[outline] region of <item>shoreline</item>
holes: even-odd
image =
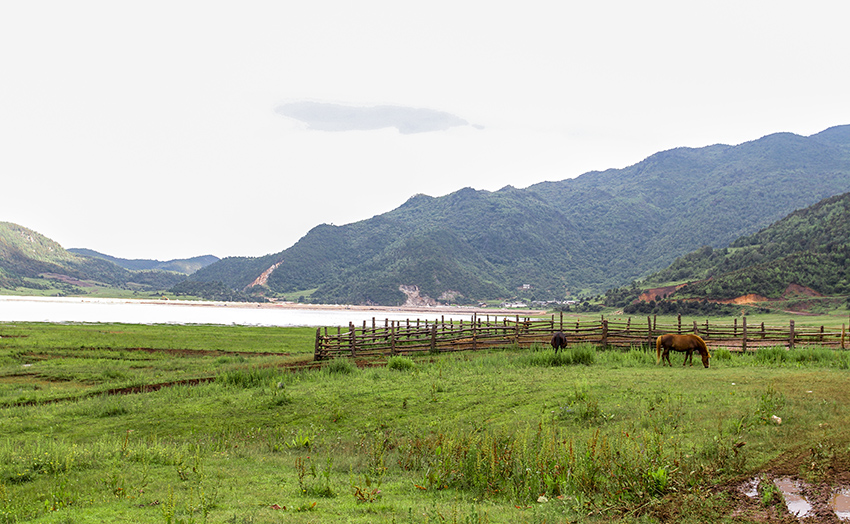
[[[250,309],[287,309],[294,310],[359,311],[429,313],[495,315],[502,316],[515,315],[526,316],[547,314],[548,310],[528,309],[467,307],[463,306],[380,306],[325,304],[308,304],[292,302],[269,302],[263,303],[211,301],[169,299],[88,297],[84,296],[66,297],[44,296],[6,295],[0,295],[0,301],[8,301],[86,303],[112,304],[125,303],[198,307],[220,307]]]

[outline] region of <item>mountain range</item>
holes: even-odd
[[[781,132],[736,146],[716,145],[700,148],[679,148],[657,153],[627,168],[586,173],[574,179],[540,183],[520,190],[511,186],[492,192],[466,188],[440,198],[417,194],[395,210],[350,225],[318,225],[288,249],[259,258],[227,257],[189,276],[191,281],[220,282],[235,290],[259,288],[270,294],[300,294],[311,301],[392,305],[404,304],[413,288],[420,297],[460,303],[517,296],[541,299],[560,299],[571,295],[599,293],[641,278],[668,266],[678,257],[704,246],[721,249],[794,211],[850,189],[850,126],[837,126],[807,137]]]
[[[165,290],[202,297],[238,300],[287,296],[313,302],[394,305],[409,303],[463,303],[519,297],[529,300],[548,300],[602,293],[637,280],[691,282],[687,288],[692,297],[736,294],[754,279],[747,263],[777,263],[767,255],[802,253],[781,263],[800,268],[813,260],[827,264],[839,260],[844,243],[825,241],[840,231],[812,216],[836,216],[841,194],[850,189],[850,126],[837,126],[807,137],[782,132],[736,146],[716,145],[700,148],[679,148],[655,154],[630,167],[585,173],[574,179],[540,183],[521,189],[509,186],[493,192],[465,188],[440,198],[417,194],[395,210],[345,226],[319,225],[286,250],[261,257],[199,257],[178,261],[124,260],[86,249],[63,250],[59,244],[19,225],[0,222],[0,289],[61,287],[71,294],[82,285],[103,285],[126,289]],[[782,224],[816,223],[802,236],[824,240],[812,248],[773,240]],[[733,286],[725,275],[737,272],[748,275]],[[837,281],[830,289],[840,293],[844,285]],[[759,231],[776,221],[778,229]],[[827,198],[808,212],[804,209]]]

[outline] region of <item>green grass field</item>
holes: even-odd
[[[344,360],[328,363],[320,370],[291,370],[292,365],[312,358],[314,329],[204,326],[142,326],[111,324],[0,324],[0,509],[0,522],[80,523],[121,522],[163,523],[456,522],[761,522],[782,509],[769,492],[743,508],[735,483],[763,474],[792,474],[813,482],[832,483],[849,462],[850,354],[816,348],[770,349],[746,356],[715,351],[711,369],[681,366],[682,356],[674,355],[672,368],[656,367],[654,350],[600,351],[591,346],[572,347],[558,354],[544,347],[382,360],[379,366],[359,368]],[[177,384],[134,394],[108,394],[118,388],[163,383]]]

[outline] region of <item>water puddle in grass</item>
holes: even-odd
[[[843,521],[850,521],[850,488],[843,488],[833,493],[831,497],[829,503],[830,508],[834,511],[839,519]]]
[[[756,498],[758,495],[758,488],[761,480],[757,477],[753,477],[753,478],[741,485],[739,489],[746,496],[750,498]]]
[[[801,495],[801,488],[800,483],[789,478],[774,479],[775,486],[779,489],[782,494],[789,512],[799,518],[803,518],[807,516],[812,509],[812,505]]]

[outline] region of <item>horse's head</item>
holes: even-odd
[[[710,364],[709,360],[711,356],[710,355],[707,349],[703,352],[701,352],[702,361],[704,365],[705,368],[709,368]]]

